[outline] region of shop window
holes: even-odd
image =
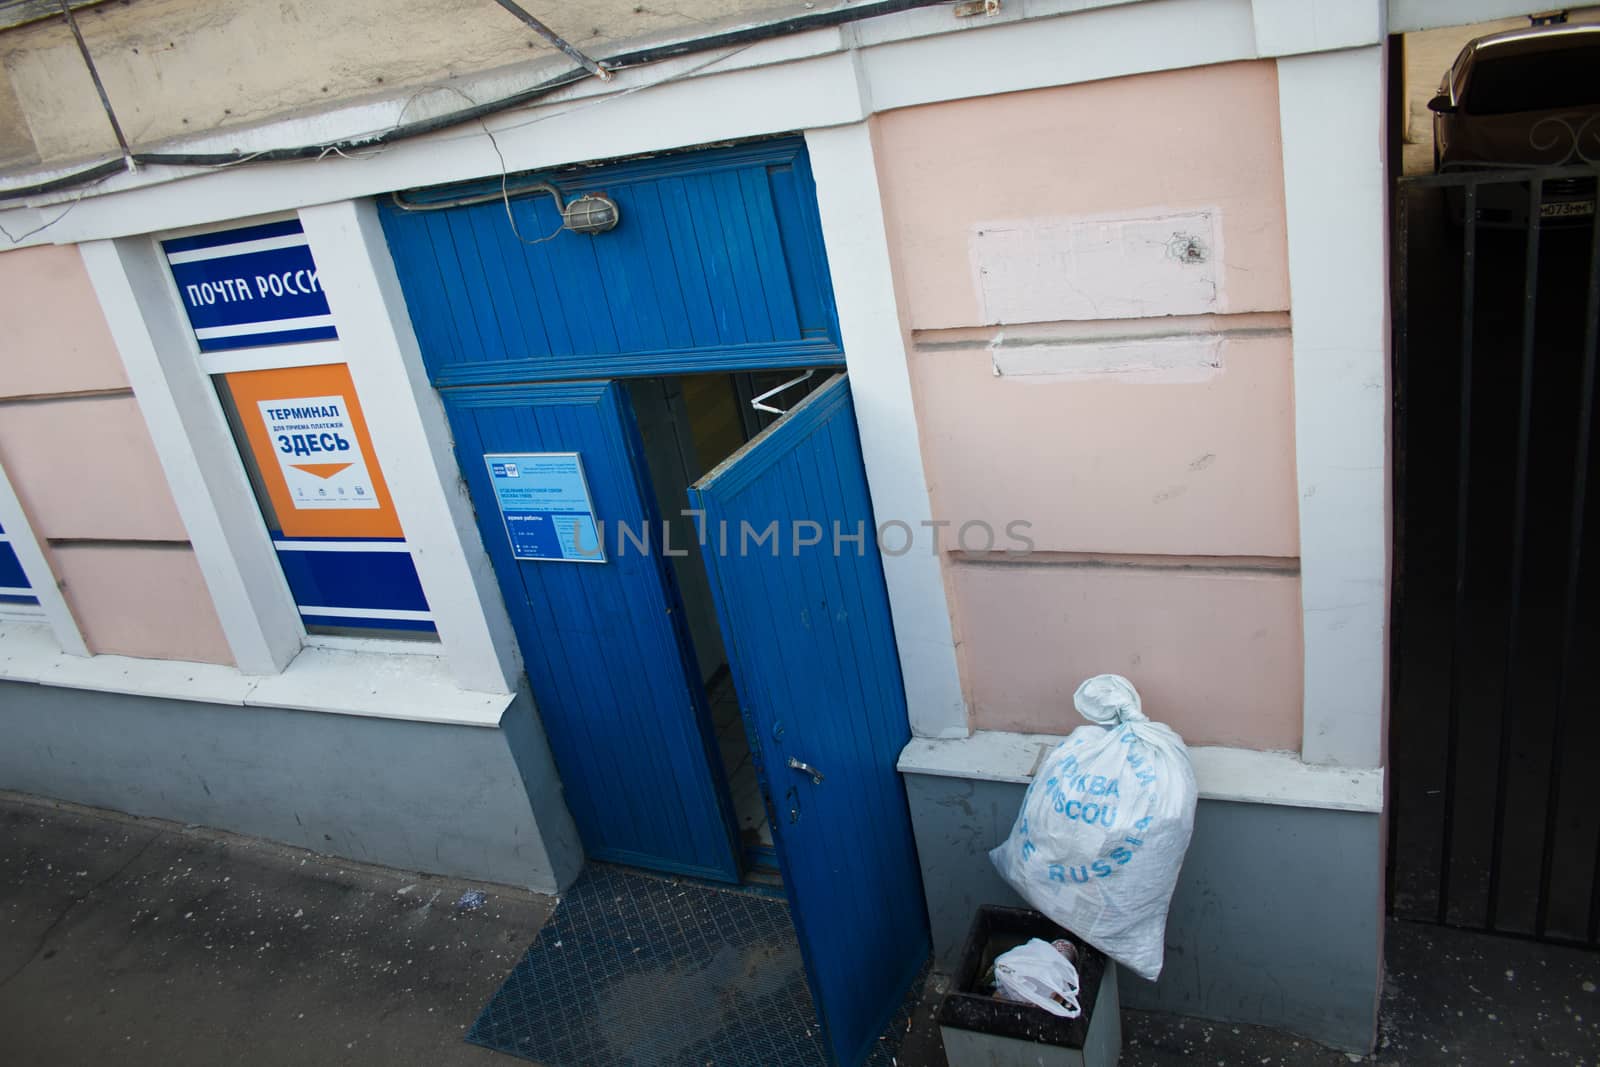
[[[161,243],[205,369],[210,373],[306,632],[325,635],[433,639],[436,629],[346,364],[329,359],[338,334],[307,239],[297,218],[170,238]]]
[[[376,459],[347,366],[329,365],[232,372],[213,376],[286,578],[308,633],[349,635],[433,635],[434,625],[385,481]]]

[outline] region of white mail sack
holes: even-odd
[[[1155,980],[1163,967],[1166,915],[1193,828],[1197,789],[1193,770],[1181,738],[1170,727],[1146,719],[1133,684],[1118,675],[1099,675],[1084,682],[1074,694],[1074,705],[1093,724],[1081,726],[1046,757],[1027,791],[1010,836],[989,855],[1001,875],[1034,908],[1144,978]]]

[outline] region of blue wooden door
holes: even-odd
[[[821,1024],[836,1063],[861,1063],[897,1008],[930,950],[927,919],[906,797],[895,762],[910,737],[905,699],[848,382],[839,374],[690,489],[691,504],[705,512],[703,546],[736,687],[773,824],[780,863]],[[757,537],[776,521],[778,540],[751,548],[742,533],[746,523]],[[821,529],[819,544],[801,545]]]
[[[460,467],[466,479],[481,531],[517,633],[528,676],[563,782],[567,802],[591,858],[730,881],[738,880],[734,818],[674,579],[659,551],[644,552],[615,534],[620,523],[637,535],[648,526],[655,546],[662,530],[626,393],[613,381],[444,389]],[[484,458],[485,454],[578,452],[605,544],[605,563],[518,559],[513,550]]]

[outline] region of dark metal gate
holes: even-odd
[[[1394,195],[1394,584],[1389,765],[1391,769],[1390,908],[1394,916],[1588,946],[1600,944],[1600,593],[1594,497],[1589,491],[1600,306],[1600,229],[1593,214],[1598,165],[1471,171],[1400,179]]]

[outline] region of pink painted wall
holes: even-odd
[[[232,664],[232,658],[193,552],[186,545],[158,546],[133,544],[55,545],[51,550],[64,595],[92,652],[149,658]]]
[[[140,410],[124,375],[121,361],[76,247],[39,247],[0,254],[0,319],[8,327],[0,337],[0,458],[91,651],[144,657],[231,663],[226,642]]]
[[[7,308],[5,337],[0,338],[0,396],[11,397],[72,392],[97,389],[125,389],[129,386],[119,357],[78,252],[75,246],[43,246],[0,254],[0,302]]]
[[[1259,61],[1173,71],[905,109],[880,116],[876,132],[888,225],[913,329],[926,330],[983,324],[968,248],[977,225],[985,221],[1148,216],[1214,209],[1222,223],[1221,313],[1285,310],[1289,305],[1284,201],[1275,64]]]
[[[1301,739],[1301,642],[1299,582],[1292,574],[1200,571],[1079,562],[1037,565],[956,563],[950,569],[966,654],[968,687],[975,720],[985,729],[1066,733],[1084,722],[1072,706],[1072,694],[1081,680],[1098,673],[1121,673],[1139,688],[1147,715],[1176,729],[1189,744],[1299,750]]]
[[[1198,555],[1296,556],[1298,549],[1290,347],[1287,335],[1221,341],[1217,373],[1204,382],[1131,384],[1097,375],[1035,380],[995,376],[989,351],[915,351],[911,357],[919,420],[937,517],[957,523],[980,518],[998,530],[1014,519],[1028,520],[1038,551]]]
[[[1064,732],[1076,725],[1069,696],[1084,676],[1124,672],[1145,692],[1152,715],[1177,727],[1191,742],[1273,749],[1300,747],[1302,672],[1289,292],[1276,70],[1270,61],[1173,71],[908,109],[879,116],[874,131],[897,287],[909,340],[914,399],[935,517],[949,523],[1031,521],[1034,557],[944,558],[972,724],[980,729]]]
[[[27,500],[35,534],[47,538],[187,541],[187,534],[178,514],[141,413],[131,393],[0,404],[0,451],[17,492]]]

